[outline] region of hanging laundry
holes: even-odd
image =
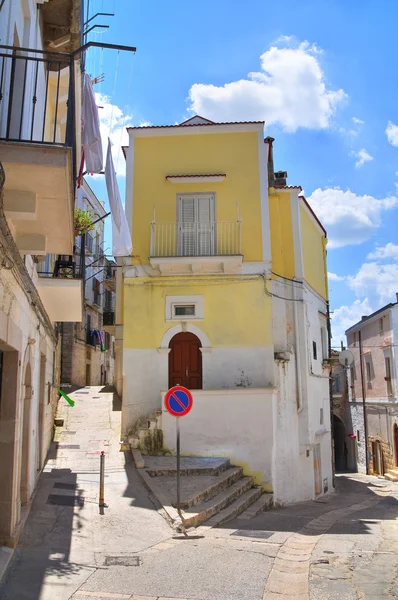
[[[125,213],[122,205],[112,156],[110,139],[108,139],[108,145],[105,170],[105,177],[112,219],[112,253],[115,257],[120,256],[127,256],[131,254],[132,250],[132,245],[130,232]]]
[[[84,79],[82,111],[82,124],[83,128],[82,137],[82,142],[87,172],[92,173],[100,173],[103,169],[103,155],[99,116],[91,79],[86,73]]]

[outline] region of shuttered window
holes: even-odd
[[[216,246],[215,235],[215,199],[213,194],[207,195],[185,195],[178,196],[178,230],[179,234],[178,245],[178,254],[182,256],[197,256],[214,255]]]

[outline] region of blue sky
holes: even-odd
[[[350,2],[343,0],[286,0],[282,3],[248,0],[244,3],[227,0],[204,0],[198,5],[180,1],[161,2],[153,0],[90,0],[90,16],[101,11],[117,13],[113,18],[99,18],[97,22],[110,24],[109,30],[92,34],[91,39],[137,46],[137,55],[96,50],[89,53],[86,70],[93,76],[105,72],[105,82],[95,88],[101,97],[103,132],[108,135],[112,119],[112,141],[122,194],[124,190],[123,161],[118,149],[125,124],[174,124],[196,113],[214,120],[266,120],[265,134],[275,137],[275,168],[289,171],[289,184],[299,184],[329,233],[328,268],[330,274],[330,297],[333,314],[333,345],[338,345],[344,329],[366,314],[395,299],[398,288],[398,191],[398,81],[396,75],[398,5],[394,0]],[[91,183],[100,198],[107,198],[103,182],[97,177]]]

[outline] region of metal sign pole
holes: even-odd
[[[100,457],[100,480],[99,501],[99,507],[105,507],[104,496],[104,486],[105,464],[105,456],[104,451],[102,451]]]
[[[176,441],[177,463],[177,510],[179,514],[181,514],[180,503],[180,430],[179,417],[176,417]]]

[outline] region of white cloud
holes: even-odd
[[[104,156],[104,164],[105,162],[109,136],[112,144],[112,153],[116,172],[118,176],[125,176],[125,159],[121,147],[123,145],[128,145],[128,135],[125,127],[133,125],[133,121],[132,116],[128,114],[124,114],[122,110],[117,105],[110,103],[110,97],[96,93],[96,97],[97,105],[103,108],[99,108],[100,128],[102,140]],[[97,177],[103,177],[101,174]]]
[[[386,132],[388,140],[393,146],[398,146],[398,125],[393,124],[391,121],[388,124],[385,132]]]
[[[385,304],[395,299],[395,295],[398,290],[398,264],[394,263],[390,264],[380,264],[376,262],[372,262],[363,264],[356,275],[348,278],[348,284],[355,292],[357,296],[369,296],[375,302],[379,304]]]
[[[328,272],[328,277],[329,281],[344,281],[345,279],[345,277],[337,275],[337,274],[330,272]]]
[[[367,240],[381,224],[381,218],[382,212],[393,208],[398,205],[398,197],[388,197],[380,200],[368,195],[359,196],[349,190],[345,191],[338,188],[330,188],[323,190],[319,188],[307,199],[328,231],[329,248],[335,248],[359,244]]]
[[[352,117],[352,120],[355,124],[360,125],[365,123],[364,121],[358,118],[354,117]]]
[[[352,155],[356,157],[358,159],[355,164],[356,168],[361,167],[366,163],[364,162],[373,161],[373,157],[364,149],[362,149],[357,152],[352,152]]]
[[[377,246],[374,252],[368,254],[367,259],[383,259],[390,258],[398,260],[398,245],[390,242],[383,247]]]
[[[336,347],[340,345],[340,341],[345,341],[345,331],[354,324],[359,321],[360,321],[362,316],[371,314],[374,310],[370,304],[368,298],[366,298],[362,301],[356,300],[349,306],[345,305],[333,311],[331,315],[332,341],[332,346]]]
[[[323,71],[318,60],[320,50],[307,42],[303,42],[294,48],[273,46],[260,56],[261,72],[250,72],[247,78],[220,86],[208,84],[194,83],[189,92],[190,105],[189,111],[194,114],[199,114],[215,121],[258,120],[264,120],[267,125],[279,123],[286,131],[294,132],[300,127],[312,129],[324,129],[329,127],[336,108],[347,95],[342,89],[334,91],[327,87]],[[278,38],[279,42],[287,43],[291,40]]]

